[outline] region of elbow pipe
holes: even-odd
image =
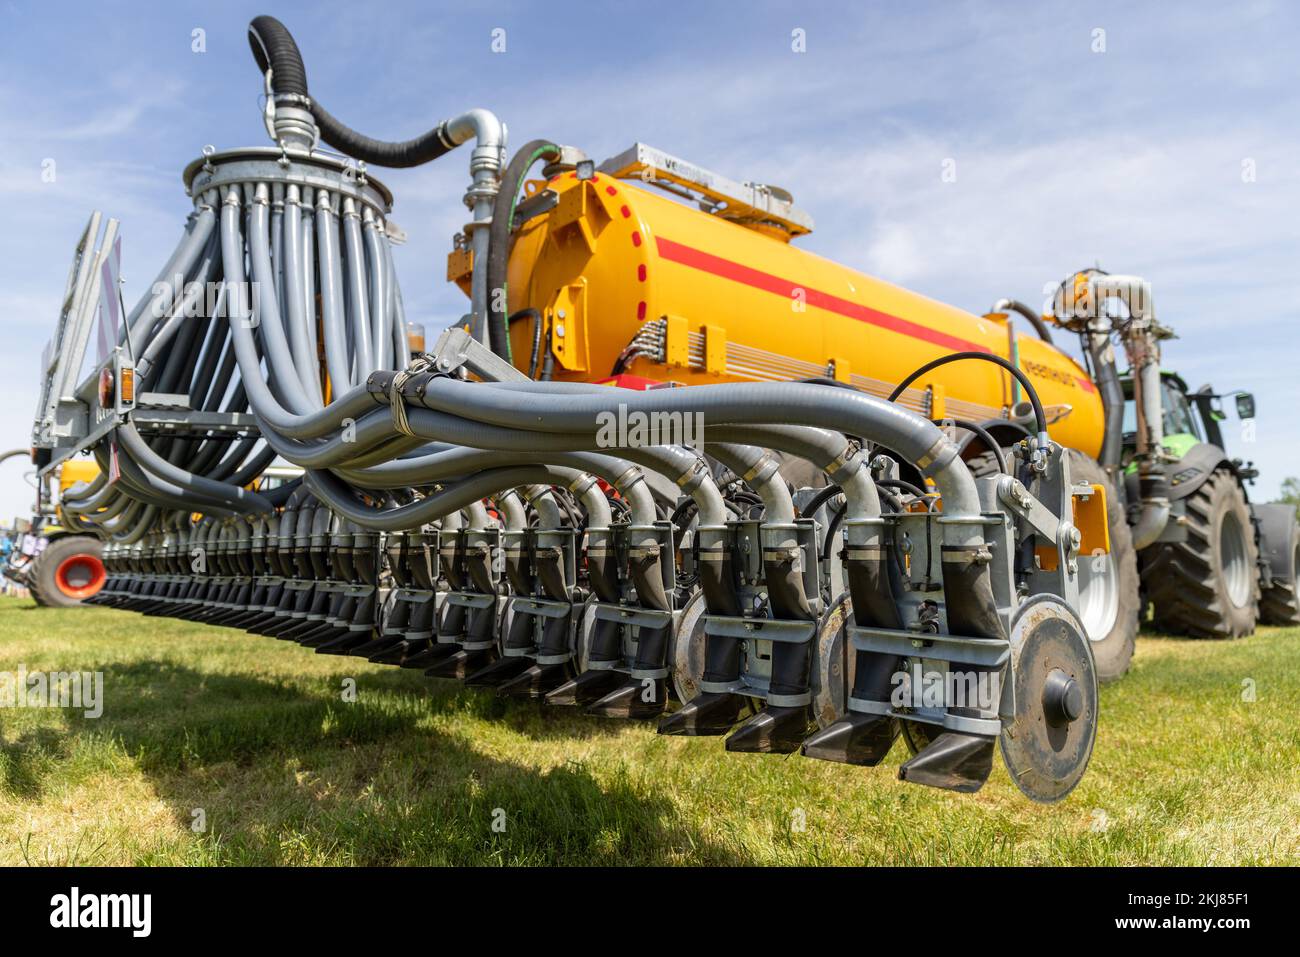
[[[514,489],[508,489],[498,494],[494,502],[502,515],[504,529],[511,531],[518,531],[527,527],[527,518],[525,509],[518,492]],[[533,489],[541,489],[534,485]]]
[[[766,450],[750,446],[715,442],[710,448],[711,455],[758,493],[764,504],[764,524],[792,524],[795,518],[793,503],[788,489],[779,474],[778,465],[774,457]]]
[[[543,485],[530,485],[523,488],[524,497],[534,508],[538,515],[539,527],[543,529],[556,529],[562,527],[564,523],[563,515],[549,486]]]
[[[721,432],[732,439],[786,452],[805,459],[823,471],[832,482],[840,486],[846,500],[846,518],[851,519],[880,517],[881,509],[878,491],[866,467],[865,457],[842,434],[818,428],[767,425],[724,427]],[[706,426],[706,438],[710,430]]]
[[[1167,525],[1171,511],[1168,480],[1162,463],[1151,461],[1145,463],[1140,475],[1141,508],[1138,519],[1131,530],[1134,548],[1139,551],[1155,543]]]
[[[569,487],[570,491],[578,495],[586,514],[586,525],[588,529],[604,529],[609,527],[612,520],[612,512],[607,498],[593,477],[589,474],[585,474]],[[649,508],[653,509],[652,501]],[[640,523],[634,516],[634,521]]]

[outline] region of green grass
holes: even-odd
[[[38,609],[29,601],[3,598],[0,602],[0,670],[103,670],[105,705],[98,720],[66,709],[0,709],[0,864],[1230,864],[1300,864],[1300,629],[1268,629],[1231,644],[1142,637],[1131,674],[1102,691],[1102,724],[1091,766],[1079,789],[1059,806],[1036,806],[1019,795],[1000,766],[979,795],[961,796],[900,783],[893,774],[904,750],[900,742],[887,766],[868,771],[795,757],[726,755],[719,741],[660,738],[652,729],[498,700],[491,694],[354,659],[315,655],[295,645],[234,631],[104,609]],[[356,681],[356,702],[342,700],[346,678]],[[195,809],[202,809],[207,828],[194,830]],[[504,831],[493,830],[495,809],[504,812]],[[1249,680],[1256,700],[1242,700]]]

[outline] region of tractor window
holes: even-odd
[[[1166,379],[1162,384],[1162,401],[1164,413],[1164,435],[1185,434],[1194,435],[1199,441],[1204,441],[1200,423],[1183,391],[1173,386]]]

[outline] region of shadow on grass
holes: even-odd
[[[716,846],[687,824],[654,781],[621,765],[599,767],[600,777],[584,764],[571,761],[545,771],[484,753],[468,737],[439,730],[438,715],[503,716],[530,739],[567,738],[598,722],[564,716],[542,719],[519,706],[446,682],[427,689],[424,679],[395,672],[357,675],[357,701],[344,703],[332,682],[316,693],[287,682],[245,674],[207,673],[167,661],[147,660],[111,668],[106,674],[105,712],[98,720],[71,713],[69,735],[113,740],[137,763],[186,830],[200,807],[211,826],[187,857],[206,863],[269,864],[317,863],[398,864],[664,864],[687,854],[692,861],[750,864],[738,849]],[[23,784],[19,767],[20,787],[39,788],[35,777]]]
[[[0,786],[17,797],[30,800],[39,798],[42,794],[43,765],[65,756],[68,751],[66,737],[59,729],[43,726],[22,732],[13,742],[0,742]]]

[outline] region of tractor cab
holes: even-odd
[[[1189,389],[1185,380],[1176,372],[1161,370],[1162,444],[1165,450],[1180,460],[1196,445],[1205,443],[1221,449],[1225,447],[1220,423],[1228,420],[1221,401],[1230,396],[1235,397],[1237,415],[1242,421],[1255,417],[1255,400],[1251,393],[1241,391],[1216,393],[1208,383],[1194,392]],[[1123,422],[1123,451],[1121,463],[1126,472],[1136,468],[1133,458],[1136,446],[1137,417],[1132,378],[1126,374],[1120,379],[1125,399]]]

